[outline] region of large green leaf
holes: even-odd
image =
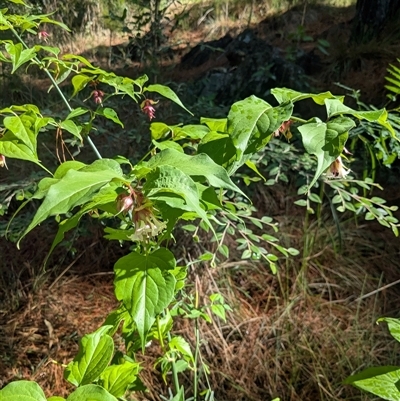
[[[67,398],[67,401],[119,401],[115,397],[102,387],[97,385],[89,384],[78,388]]]
[[[32,381],[17,381],[10,383],[3,388],[0,392],[0,401],[46,401],[45,395],[43,391],[37,383]]]
[[[50,249],[47,255],[45,261],[45,265],[49,257],[55,248],[64,238],[65,233],[76,227],[79,223],[80,219],[87,213],[95,209],[101,209],[104,205],[109,204],[115,205],[115,201],[117,194],[114,188],[112,188],[108,185],[106,185],[96,194],[93,197],[90,202],[84,205],[76,214],[71,217],[60,222],[57,233],[54,239]],[[117,213],[117,210],[114,212]]]
[[[306,93],[298,92],[294,90],[286,88],[275,88],[270,91],[279,103],[294,102],[292,103],[309,98],[310,98],[316,103],[323,106],[326,99],[338,99],[339,101],[343,101],[344,96],[334,96],[330,91],[317,94],[310,93]]]
[[[119,365],[114,365],[108,366],[100,376],[100,382],[102,386],[110,393],[116,397],[123,397],[123,396],[128,388],[137,378],[139,371],[140,366],[139,363],[135,363],[128,361],[124,361],[124,363]]]
[[[82,204],[90,200],[93,194],[110,181],[114,179],[124,180],[118,163],[112,160],[102,159],[92,164],[77,171],[73,169],[69,170],[63,177],[54,184],[50,186],[44,200],[38,209],[32,221],[24,233],[21,239],[30,231],[39,224],[44,221],[47,217],[66,213],[74,207]]]
[[[229,166],[236,157],[236,149],[229,134],[222,134],[215,131],[211,131],[203,137],[198,146],[198,152],[207,154],[213,161],[219,165],[223,166],[228,168]]]
[[[83,141],[83,139],[81,135],[82,130],[82,126],[78,126],[73,120],[67,119],[67,120],[60,122],[60,127],[70,133],[74,136],[78,138],[82,143]]]
[[[369,392],[386,400],[393,401],[400,401],[400,392],[397,384],[400,383],[400,367],[392,366],[384,366],[382,367],[375,367],[369,368],[355,375],[349,377],[343,382],[346,384],[351,384],[358,388]]]
[[[165,202],[170,206],[174,208],[180,208],[187,211],[195,212],[209,227],[215,233],[213,228],[204,209],[201,207],[199,193],[196,184],[191,177],[178,168],[167,165],[161,165],[146,175],[146,182],[144,186],[144,191],[149,198],[161,202]],[[163,216],[165,220],[169,220],[169,216]],[[182,198],[185,202],[185,204],[182,203]]]
[[[86,87],[89,82],[93,81],[93,77],[84,74],[80,74],[74,76],[71,81],[74,89],[73,92],[72,97],[73,97],[82,90]]]
[[[79,386],[91,383],[99,377],[101,373],[105,370],[111,359],[114,351],[114,343],[112,338],[107,334],[113,326],[102,326],[93,333],[87,334],[80,340],[79,351],[74,360],[69,363],[64,372],[65,379],[74,385]]]
[[[143,91],[154,92],[158,93],[168,99],[174,102],[184,109],[189,113],[193,115],[183,104],[179,98],[174,91],[170,88],[166,86],[158,84],[154,84],[146,87]]]
[[[150,160],[147,166],[149,169],[153,169],[157,167],[167,165],[177,168],[186,174],[192,177],[204,177],[208,180],[209,184],[217,188],[225,188],[245,195],[232,181],[228,175],[227,171],[222,167],[214,162],[207,154],[200,154],[193,156],[188,155],[172,149],[165,149]]]
[[[20,116],[11,116],[5,117],[3,123],[6,128],[13,133],[16,138],[30,148],[33,153],[36,153],[36,135],[32,130],[32,126],[34,123],[34,117],[24,114]]]
[[[12,62],[13,68],[11,73],[14,73],[20,66],[29,61],[33,59],[36,55],[35,49],[33,48],[28,49],[24,49],[22,44],[20,43],[15,44],[11,43],[6,43],[5,47],[10,56]]]
[[[304,124],[298,128],[302,136],[303,143],[306,150],[309,154],[314,154],[317,158],[317,169],[314,177],[308,188],[311,188],[320,176],[342,152],[346,141],[348,137],[348,131],[356,125],[353,120],[347,117],[336,117],[326,124],[320,121]]]
[[[370,122],[375,122],[383,126],[390,132],[393,137],[397,138],[394,130],[390,123],[387,121],[388,113],[385,109],[375,110],[362,111],[354,110],[349,107],[344,105],[340,100],[336,99],[325,99],[325,101],[328,118],[335,116],[344,114],[351,115],[359,119],[364,119]]]
[[[115,279],[114,281],[116,298],[121,301],[129,312],[137,327],[142,344],[144,348],[146,335],[160,312],[170,304],[174,296],[175,278],[170,271],[175,268],[176,264],[175,258],[171,252],[163,247],[150,254],[144,255],[133,252],[119,259],[114,266],[115,274]]]
[[[8,131],[4,136],[0,138],[0,154],[10,158],[14,158],[22,160],[30,161],[34,163],[39,164],[39,160],[35,151],[30,147],[21,142],[12,132]]]
[[[228,132],[231,136],[233,143],[236,148],[236,160],[228,170],[231,175],[236,170],[241,166],[258,150],[266,145],[274,132],[280,127],[283,122],[289,120],[293,110],[293,104],[289,103],[281,106],[273,107],[263,100],[253,96],[251,96],[243,100],[233,104],[228,115]]]

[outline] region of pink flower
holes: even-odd
[[[128,195],[125,193],[121,193],[123,194],[118,195],[117,200],[117,209],[119,213],[124,213],[132,209],[134,201],[132,197],[132,195]]]
[[[102,104],[102,101],[104,96],[104,92],[100,90],[94,90],[92,93],[93,98],[96,104]]]
[[[328,178],[344,178],[349,174],[350,170],[345,167],[343,165],[341,157],[339,156],[331,165],[329,168],[327,175]]]
[[[39,31],[38,34],[39,39],[42,40],[47,43],[48,42],[48,38],[50,35],[48,32],[44,31]]]
[[[150,122],[154,117],[155,119],[155,111],[156,111],[153,105],[157,103],[157,102],[150,99],[145,99],[141,104],[140,106],[142,110],[142,112],[146,114],[149,118]]]
[[[6,167],[8,169],[6,162],[6,159],[4,155],[0,154],[0,167]]]
[[[281,133],[286,136],[286,134],[289,130],[290,133],[290,125],[294,124],[292,123],[294,122],[290,120],[286,120],[288,121],[283,122],[279,128],[274,132],[274,136],[277,137],[281,134],[279,133]],[[290,139],[289,137],[288,139]],[[290,136],[291,138],[291,135]]]

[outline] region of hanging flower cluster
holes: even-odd
[[[0,154],[0,167],[3,168],[1,167],[6,167],[8,169],[6,162],[6,157],[4,155]]]
[[[327,177],[330,178],[344,178],[349,174],[350,170],[348,169],[343,165],[341,157],[339,156],[331,165],[327,173]]]
[[[154,118],[155,118],[155,108],[152,106],[157,103],[159,103],[150,99],[145,99],[140,105],[142,112],[148,116],[150,121]]]
[[[96,89],[92,93],[93,99],[96,104],[102,104],[103,99],[104,95],[104,92]]]
[[[286,120],[288,121],[284,121],[278,129],[274,132],[274,136],[277,137],[281,134],[282,134],[289,140],[292,136],[292,134],[290,132],[290,127],[293,123],[293,121],[291,120]]]
[[[38,32],[38,37],[39,39],[45,41],[43,42],[48,43],[48,39],[50,36],[51,35],[47,32],[43,30]]]
[[[144,196],[143,193],[133,190],[130,186],[129,193],[120,194],[117,198],[117,210],[121,213],[128,213],[132,216],[132,220],[134,224],[135,230],[134,234],[129,237],[133,241],[145,241],[160,234],[166,227],[165,223],[158,220],[156,216],[157,212],[151,201]]]

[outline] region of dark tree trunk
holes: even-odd
[[[354,20],[351,41],[357,43],[364,43],[368,42],[372,39],[378,37],[387,23],[394,20],[399,17],[400,4],[400,0],[357,0],[356,9],[356,14]]]

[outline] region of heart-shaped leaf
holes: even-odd
[[[132,317],[137,327],[142,343],[143,348],[145,344],[145,337],[155,320],[157,315],[165,308],[169,305],[173,298],[176,280],[170,270],[174,269],[176,265],[175,259],[172,253],[163,247],[150,254],[144,255],[133,252],[119,259],[114,267],[115,273],[115,293],[118,300],[122,301],[125,307]]]

